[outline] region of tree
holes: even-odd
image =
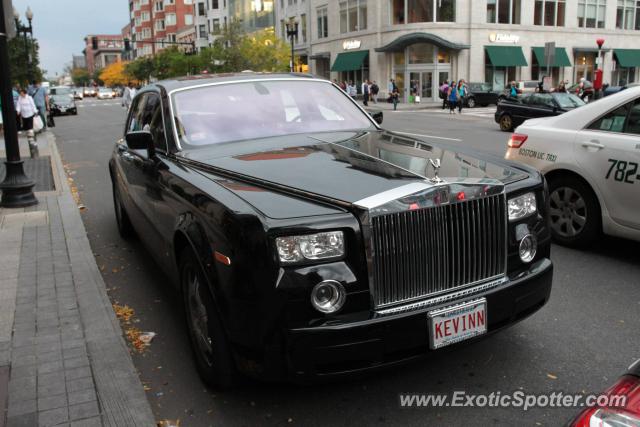
[[[91,74],[91,79],[92,79],[94,83],[100,86],[104,85],[104,83],[100,78],[101,72],[102,74],[102,69],[96,69],[92,75]]]
[[[254,71],[276,72],[289,70],[290,52],[288,45],[282,40],[276,37],[274,31],[270,30],[262,30],[246,36],[241,46],[242,55],[248,59],[248,68]]]
[[[107,86],[113,87],[114,86],[123,86],[129,83],[130,80],[132,80],[126,72],[126,65],[123,61],[118,61],[111,64],[104,68],[100,74],[99,79]]]
[[[125,68],[126,73],[134,79],[140,82],[149,82],[150,77],[154,70],[154,62],[152,58],[148,57],[142,57],[133,61],[126,63]]]
[[[85,68],[73,68],[70,73],[75,86],[80,87],[89,85],[91,79],[88,70]]]
[[[43,73],[39,66],[39,45],[36,39],[28,38],[25,44],[25,37],[17,36],[8,40],[9,62],[11,76],[15,84],[20,84],[26,86],[29,82],[29,78],[35,80],[42,81]]]

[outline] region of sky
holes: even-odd
[[[34,34],[40,45],[40,66],[47,71],[47,77],[54,77],[63,73],[64,67],[72,61],[72,54],[81,55],[84,48],[84,37],[89,34],[120,34],[122,28],[128,23],[128,0],[13,0],[13,6],[20,13],[22,22],[26,23],[25,13],[28,5],[32,9],[34,16],[32,23]]]

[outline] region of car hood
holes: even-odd
[[[467,151],[463,152],[450,146],[432,143],[426,139],[411,137],[385,131],[355,131],[296,135],[214,145],[181,152],[182,157],[215,173],[229,174],[234,178],[283,189],[287,188],[344,202],[351,203],[409,184],[417,183],[435,185],[436,179],[434,164],[441,161],[438,176],[445,182],[498,182],[505,184],[527,178],[527,172],[500,158]]]

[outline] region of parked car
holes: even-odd
[[[91,86],[86,86],[83,91],[83,95],[86,97],[95,97],[97,94],[97,92],[95,88]]]
[[[343,375],[397,364],[498,330],[530,315],[545,304],[550,294],[552,278],[545,184],[537,170],[460,147],[441,146],[427,139],[409,137],[381,129],[382,112],[370,116],[356,102],[329,81],[302,75],[243,73],[162,81],[144,87],[135,97],[109,163],[118,231],[124,237],[138,236],[183,295],[188,328],[199,372],[210,385],[231,386],[238,371],[255,376],[305,381]],[[455,173],[463,168],[466,173],[457,179]]]
[[[571,246],[585,246],[595,243],[601,233],[640,241],[640,193],[636,189],[640,184],[640,93],[640,87],[634,87],[569,112],[559,117],[527,121],[517,129],[508,144],[506,159],[523,162],[541,171],[549,182],[551,231],[556,241]]]
[[[569,423],[569,427],[589,427],[593,426],[630,427],[635,427],[640,426],[640,360],[638,360],[628,368],[627,372],[623,375],[610,387],[606,390],[588,407],[582,411]]]
[[[103,87],[98,89],[97,98],[100,99],[113,99],[113,93],[112,89]]]
[[[515,98],[511,97],[499,102],[494,118],[499,125],[502,131],[509,132],[521,124],[526,120],[534,118],[553,116],[561,114],[581,106],[585,105],[584,101],[570,93],[555,92],[553,93],[534,93]]]
[[[82,88],[74,87],[73,89],[72,87],[73,95],[75,100],[83,100],[84,98],[84,92]]]
[[[63,95],[51,95],[49,101],[50,111],[53,116],[66,114],[77,115],[78,111],[74,97],[67,94]]]
[[[466,107],[473,108],[477,105],[486,106],[490,104],[497,104],[498,100],[499,92],[493,90],[491,83],[479,83],[467,82],[468,94],[465,99]]]

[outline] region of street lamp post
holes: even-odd
[[[24,173],[23,164],[20,155],[17,131],[16,114],[12,92],[5,19],[4,2],[0,2],[0,93],[4,126],[4,133],[6,157],[6,173],[4,181],[0,185],[2,196],[0,200],[0,207],[11,208],[27,207],[38,203],[33,191],[34,183]]]
[[[595,99],[598,99],[602,97],[603,80],[604,64],[604,58],[605,57],[601,56],[602,51],[602,47],[605,41],[605,38],[599,38],[595,41],[598,47],[598,54],[595,66],[595,77],[593,85],[594,90],[595,94]],[[600,64],[597,63],[600,62]]]
[[[28,21],[28,25],[23,25],[20,21],[20,14],[14,7],[13,14],[16,28],[16,32],[19,37],[22,33],[24,39],[26,60],[27,68],[27,79],[29,84],[33,80],[32,65],[31,49],[29,47],[29,42],[28,35],[30,35],[33,41],[33,26],[32,28],[33,13],[29,6],[25,14]]]
[[[296,21],[295,23],[291,23],[286,25],[287,32],[287,37],[289,37],[291,41],[291,54],[290,71],[293,72],[295,71],[294,58],[294,41],[297,36],[298,32],[298,24]]]

